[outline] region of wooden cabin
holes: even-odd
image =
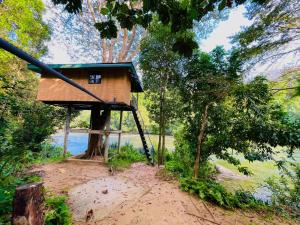
[[[80,86],[91,93],[98,98],[98,99],[62,80],[53,75],[49,74],[34,65],[28,65],[29,69],[41,74],[37,96],[37,100],[41,101],[47,104],[60,106],[68,108],[65,128],[64,149],[64,155],[66,155],[68,144],[68,138],[69,132],[89,133],[89,141],[87,149],[84,154],[80,157],[86,159],[91,159],[96,156],[104,157],[104,161],[107,162],[108,156],[109,134],[114,133],[119,134],[118,143],[118,148],[120,151],[121,132],[122,134],[122,111],[132,111],[134,119],[136,123],[147,158],[153,165],[153,160],[144,135],[143,126],[138,115],[137,108],[137,104],[132,95],[134,93],[143,92],[141,84],[133,64],[130,62],[128,63],[106,63],[84,64],[49,64],[47,66],[57,71],[68,78],[72,80]],[[70,129],[71,109],[80,110],[91,110],[90,126],[89,129]],[[119,130],[115,131],[110,129],[110,116],[112,110],[120,111],[120,119]],[[102,139],[105,135],[105,141]]]
[[[49,64],[48,66],[56,70],[74,81],[86,89],[94,94],[102,100],[103,104],[115,106],[130,106],[131,97],[131,93],[136,92],[142,92],[143,90],[139,79],[132,63],[97,63],[93,64]],[[67,105],[71,104],[73,107],[78,108],[88,109],[94,104],[99,102],[98,100],[92,97],[58,78],[43,72],[39,68],[29,64],[28,69],[41,73],[41,77],[37,96],[37,100],[41,101],[48,104],[61,105]]]

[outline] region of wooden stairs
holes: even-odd
[[[136,123],[138,130],[138,131],[140,135],[144,150],[146,156],[148,161],[151,165],[155,165],[154,164],[153,154],[152,156],[151,153],[146,141],[146,140],[143,128],[141,123],[142,119],[139,118],[136,107],[132,106],[131,106],[134,119]],[[152,152],[153,150],[153,145],[152,147]]]

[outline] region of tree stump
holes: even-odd
[[[43,182],[34,183],[18,186],[16,190],[13,202],[12,225],[43,225],[43,204],[44,200],[43,191]]]

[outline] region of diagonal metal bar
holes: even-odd
[[[26,61],[40,68],[41,70],[46,72],[52,75],[57,77],[73,86],[78,89],[86,93],[101,102],[104,102],[100,98],[95,95],[80,85],[62,74],[55,70],[49,67],[45,64],[41,62],[22,50],[18,48],[1,38],[0,39],[0,48],[1,48],[9,52]]]

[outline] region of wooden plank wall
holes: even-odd
[[[130,105],[131,84],[129,75],[127,70],[121,69],[98,70],[64,69],[60,71],[65,75],[96,95],[97,96],[104,101],[108,103],[124,103]],[[46,74],[43,74],[40,80],[39,85],[37,100],[44,101],[69,101],[92,102],[97,100],[88,95],[65,82],[59,79]],[[102,76],[101,84],[88,84],[89,74],[101,74]]]

